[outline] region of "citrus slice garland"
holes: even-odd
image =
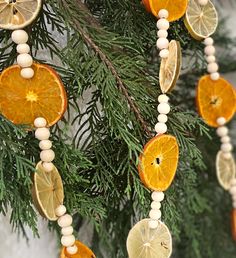
[[[233,86],[227,81],[221,77],[218,80],[214,81],[210,78],[210,75],[206,75],[201,78],[198,84],[197,91],[197,105],[199,113],[208,125],[214,127],[218,127],[217,120],[220,117],[224,117],[227,122],[232,118],[235,112],[236,104],[236,99]]]
[[[217,155],[216,164],[217,176],[219,183],[225,190],[229,190],[231,186],[231,182],[236,176],[236,168],[234,159],[232,155],[231,156],[228,160],[224,157],[224,153],[221,151],[219,151]]]
[[[188,30],[192,37],[198,40],[201,40],[208,37],[214,33],[217,27],[218,23],[218,15],[216,10],[214,6],[210,0],[207,1],[209,2],[205,5],[200,5],[198,0],[190,0],[188,6],[184,22]]]
[[[67,252],[65,247],[63,247],[61,251],[60,258],[96,258],[96,257],[92,251],[86,246],[82,243],[78,241],[76,241],[75,244],[78,248],[78,252],[76,254],[72,255],[68,254],[68,252]]]
[[[42,4],[42,0],[16,0],[12,1],[0,0],[0,28],[13,30],[23,28],[32,23],[37,17],[41,9]]]
[[[169,187],[173,180],[175,175],[178,163],[179,153],[179,148],[175,137],[170,135],[160,135],[155,137],[151,140],[145,145],[144,150],[139,159],[139,174],[142,181],[146,187],[155,191],[165,191]]]
[[[180,74],[181,64],[182,62],[181,49],[180,45],[178,41],[172,40],[169,44],[169,54],[167,58],[162,58],[161,63],[159,75],[160,87],[162,91],[162,93],[166,93],[172,90],[175,86]]]
[[[129,233],[127,240],[127,247],[129,258],[169,258],[172,252],[172,238],[168,228],[160,221],[158,221],[158,227],[155,229],[150,229],[149,224],[150,219],[144,219],[136,224]]]
[[[153,15],[157,17],[160,10],[162,9],[166,9],[169,13],[168,21],[175,21],[181,18],[185,13],[187,8],[188,0],[149,0],[143,1],[144,5],[145,5],[147,10],[148,10],[148,3],[150,6],[150,8]]]
[[[56,221],[58,218],[55,213],[56,208],[62,204],[63,204],[64,196],[63,186],[61,178],[59,173],[55,166],[54,165],[54,169],[50,172],[45,172],[45,171],[42,166],[42,162],[39,162],[36,167],[36,172],[34,173],[33,178],[34,184],[32,190],[32,194],[35,205],[41,215],[46,218],[52,221]]]
[[[67,99],[65,90],[61,80],[55,70],[46,65],[40,64],[33,64],[34,76],[32,79],[23,79],[20,74],[21,68],[17,65],[12,66],[4,70],[0,76],[0,112],[9,120],[16,124],[33,125],[34,120],[38,117],[44,117],[47,121],[49,127],[55,124],[63,115],[67,106]]]

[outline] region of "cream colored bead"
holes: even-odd
[[[149,228],[154,229],[156,229],[157,228],[159,223],[158,220],[150,220],[149,223]]]
[[[149,213],[149,217],[153,220],[159,220],[160,219],[162,214],[160,210],[154,210],[152,209]]]
[[[34,74],[34,70],[32,68],[28,67],[29,68],[25,68],[21,69],[21,73],[20,71],[21,77],[22,77],[26,79],[30,79],[33,78]]]
[[[216,73],[217,72],[219,68],[218,64],[214,62],[215,63],[212,63],[208,64],[207,69],[208,72],[211,73]]]
[[[18,65],[24,68],[29,67],[33,64],[33,60],[31,56],[32,55],[26,54],[19,54],[17,57],[17,61]]]
[[[229,191],[231,195],[236,195],[236,186],[232,186]]]
[[[206,5],[207,5],[208,1],[209,0],[198,0],[198,3],[203,6]]]
[[[63,216],[66,212],[66,207],[63,205],[61,205],[57,207],[55,211],[56,216],[59,217]]]
[[[236,201],[234,201],[232,206],[233,206],[234,209],[236,209]]]
[[[27,42],[28,40],[28,33],[27,35],[26,31],[22,30],[14,30],[11,35],[12,41],[16,43],[17,44],[23,44]]]
[[[169,55],[169,50],[167,49],[162,49],[159,54],[160,57],[164,59],[168,57]]]
[[[229,159],[228,160],[232,158],[232,154],[229,152],[225,152],[224,154],[223,152],[223,156],[225,159]]]
[[[168,30],[169,28],[169,24],[168,20],[162,18],[158,20],[157,23],[157,28],[160,30]]]
[[[217,72],[213,73],[212,74],[211,72],[210,77],[213,81],[217,81],[220,77],[220,74]]]
[[[212,45],[214,44],[214,40],[210,37],[209,37],[204,40],[204,44],[207,46]]]
[[[73,230],[74,231],[72,226],[67,226],[69,227],[63,227],[61,230],[61,234],[66,236],[67,235],[72,235],[73,234]]]
[[[158,17],[161,18],[167,19],[169,15],[169,14],[168,10],[164,9],[161,9],[158,14]]]
[[[43,117],[39,117],[35,119],[34,121],[34,125],[37,129],[38,128],[46,127],[47,123],[46,119],[42,118]]]
[[[231,143],[223,143],[221,146],[221,150],[224,152],[231,152],[233,149],[233,147]]]
[[[48,128],[44,127],[40,128],[37,128],[35,132],[35,136],[38,140],[42,141],[43,140],[47,140],[50,136],[50,130]]]
[[[151,208],[154,210],[159,210],[161,207],[161,203],[159,202],[153,201],[151,204]]]
[[[30,46],[28,44],[24,43],[25,44],[18,44],[16,50],[17,48],[17,52],[20,54],[26,54],[30,52]]]
[[[51,172],[54,168],[54,164],[51,162],[43,162],[42,165],[45,171],[47,172]]]
[[[167,38],[160,38],[158,39],[156,44],[157,48],[162,50],[163,49],[167,49],[169,44],[169,42]]]
[[[75,241],[75,237],[74,235],[71,235],[67,236],[62,236],[61,240],[61,244],[66,247],[69,247],[74,245]]]
[[[205,47],[204,51],[207,56],[213,56],[214,55],[216,51],[214,46],[210,45],[209,45]]]
[[[162,123],[166,123],[168,120],[168,119],[167,115],[163,114],[159,114],[161,115],[158,115],[158,122]]]
[[[216,132],[219,137],[223,137],[227,135],[228,135],[228,128],[224,126],[220,126],[222,127],[217,128]]]
[[[169,99],[169,98],[166,94],[162,94],[158,96],[158,102],[161,103],[168,103]]]
[[[167,30],[158,30],[157,34],[159,38],[167,38],[168,34]]]
[[[165,196],[163,192],[155,192],[157,191],[153,192],[151,196],[153,201],[160,202],[164,200],[164,196]]]
[[[55,154],[53,150],[44,150],[40,152],[40,159],[44,162],[52,162],[55,158]]]
[[[58,220],[57,222],[60,227],[63,228],[71,226],[73,220],[71,215],[67,214],[66,214],[62,216],[58,219]]]
[[[216,62],[216,59],[214,55],[208,55],[210,56],[206,56],[206,59],[208,63],[212,63]]]
[[[66,250],[68,254],[73,255],[77,253],[78,251],[78,247],[75,245],[72,246],[68,247],[67,246]]]
[[[229,136],[225,136],[221,138],[221,143],[230,143],[231,142],[231,138]]]
[[[223,117],[219,117],[217,120],[217,124],[221,126],[222,126],[226,123],[226,119]]]
[[[40,140],[39,146],[41,150],[48,150],[52,148],[52,142],[49,140],[42,140],[41,142]]]
[[[167,125],[164,123],[162,123],[158,122],[155,126],[155,130],[157,134],[163,134],[167,132]]]
[[[160,103],[158,106],[158,112],[161,114],[166,114],[167,115],[170,111],[170,105],[167,103]]]

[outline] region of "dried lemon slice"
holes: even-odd
[[[231,156],[229,159],[224,158],[224,155],[222,151],[219,151],[217,155],[216,164],[217,176],[219,183],[225,190],[229,190],[230,188],[230,184],[231,180],[235,178],[236,174],[236,168],[234,159],[232,155]]]
[[[12,1],[4,0],[0,0],[0,28],[13,30],[23,28],[32,23],[37,17],[41,8],[42,4],[42,0],[10,0]]]
[[[190,0],[189,3],[186,13],[184,23],[192,37],[198,40],[201,40],[208,37],[214,33],[217,27],[218,23],[218,15],[216,10],[212,2],[209,0],[207,4],[203,6],[204,5],[200,5],[198,0]]]
[[[169,230],[166,225],[159,221],[158,222],[158,227],[155,229],[149,229],[149,219],[144,219],[136,224],[129,233],[127,240],[127,250],[130,258],[170,258],[172,251],[172,238]]]
[[[34,202],[35,205],[41,215],[46,218],[52,221],[58,220],[57,219],[57,217],[55,213],[56,208],[63,203],[64,198],[64,194],[62,180],[58,171],[55,166],[54,168],[51,172],[47,172],[43,169],[42,164],[42,162],[39,162],[36,167],[36,171],[34,174],[33,178],[34,184],[32,190],[32,194]]]
[[[180,74],[181,64],[182,62],[181,49],[180,45],[178,41],[172,40],[169,44],[169,56],[161,61],[161,63],[159,75],[160,87],[162,92],[165,93],[172,90],[174,87],[178,79]]]

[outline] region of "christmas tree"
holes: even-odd
[[[65,193],[65,204],[75,220],[77,231],[85,219],[92,223],[92,249],[98,258],[108,257],[127,258],[126,239],[129,231],[134,223],[147,216],[150,208],[150,191],[141,183],[137,170],[138,158],[146,142],[155,135],[154,128],[157,121],[157,98],[160,93],[158,74],[160,62],[156,47],[156,18],[147,12],[139,0],[88,0],[84,2],[77,0],[50,0],[45,3],[37,20],[26,29],[30,37],[29,42],[32,47],[32,54],[36,61],[49,64],[55,68],[61,76],[67,91],[69,102],[68,111],[61,122],[53,128],[52,136],[56,158],[55,163],[62,176]],[[184,59],[180,78],[175,89],[171,94],[171,111],[168,123],[169,133],[177,137],[180,148],[180,158],[176,177],[172,186],[166,193],[167,197],[163,203],[163,217],[174,238],[174,257],[189,258],[234,258],[236,251],[236,246],[231,237],[230,221],[231,201],[229,194],[220,187],[216,179],[215,166],[215,157],[221,143],[213,130],[207,126],[198,115],[195,104],[195,88],[198,80],[206,71],[206,63],[204,59],[204,45],[190,36],[182,19],[172,23],[169,32],[169,40],[174,39],[180,42]],[[38,143],[32,131],[26,131],[23,126],[16,126],[2,116],[0,128],[0,189],[1,213],[5,214],[8,209],[12,209],[11,222],[14,228],[24,233],[24,226],[29,225],[37,236],[37,213],[33,207],[31,194],[32,182],[31,175],[35,169],[35,164],[39,159]],[[225,29],[224,22],[222,20],[214,37],[217,46],[224,50],[217,53],[222,73],[236,70],[236,60],[231,50],[236,44]],[[1,30],[0,67],[1,71],[14,63],[17,55],[16,47],[10,40],[10,31]],[[47,59],[40,58],[40,51],[48,54]],[[59,229],[55,223],[49,223],[49,228]]]

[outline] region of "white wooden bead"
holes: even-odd
[[[161,103],[168,103],[169,99],[169,98],[166,94],[162,94],[158,96],[158,102]]]
[[[231,152],[233,149],[233,147],[231,143],[223,143],[221,146],[221,150],[224,152]]]
[[[207,4],[208,2],[208,0],[198,0],[199,4],[203,6]]]
[[[168,119],[167,115],[163,114],[159,114],[161,115],[158,115],[158,122],[162,123],[166,123],[168,120]]]
[[[51,172],[54,168],[54,164],[51,162],[43,162],[42,165],[45,171],[47,172]]]
[[[158,106],[158,112],[161,114],[168,114],[170,111],[170,105],[167,103],[160,103]]]
[[[30,79],[33,78],[34,74],[34,70],[32,68],[28,67],[29,68],[25,68],[21,69],[21,73],[20,71],[21,77],[22,77],[26,79]]]
[[[14,30],[11,35],[11,37],[14,43],[15,42],[17,44],[23,44],[27,42],[28,40],[28,33],[27,35],[26,31],[22,30]]]
[[[71,215],[67,214],[66,214],[62,216],[58,219],[58,220],[57,222],[60,227],[63,228],[71,226],[73,220]]]
[[[35,132],[35,137],[39,140],[47,140],[50,136],[50,130],[48,128],[44,127],[40,128],[37,128]]]
[[[169,44],[169,42],[167,38],[160,38],[158,39],[156,44],[157,48],[162,49],[167,49]]]
[[[204,44],[207,46],[212,45],[214,44],[214,40],[210,37],[209,37],[204,40]]]
[[[211,73],[210,76],[213,81],[217,81],[220,77],[220,74],[217,72],[213,73]]]
[[[29,67],[33,64],[33,60],[31,56],[32,55],[26,54],[19,54],[17,57],[17,61],[18,65],[19,65],[24,68]]]
[[[231,142],[231,138],[229,136],[225,136],[221,138],[221,143],[230,143]]]
[[[164,123],[162,123],[158,122],[155,126],[155,130],[157,134],[163,134],[167,132],[167,125]]]
[[[71,246],[66,248],[68,254],[73,255],[77,253],[78,251],[78,247],[75,245]]]
[[[216,132],[219,137],[223,137],[228,135],[228,128],[226,126],[222,126],[218,128],[217,128]]]
[[[69,227],[63,227],[61,230],[61,234],[66,236],[67,235],[72,235],[73,234],[73,230],[74,231],[72,226],[67,226]]]
[[[153,220],[159,220],[160,219],[162,214],[160,210],[154,210],[152,209],[149,213],[149,217]]]
[[[70,246],[74,245],[75,241],[75,237],[74,235],[70,235],[68,236],[62,236],[61,240],[61,244],[66,247],[70,247]]]
[[[157,23],[157,28],[160,30],[168,30],[169,28],[169,24],[168,20],[162,18],[158,20]]]
[[[207,71],[210,73],[216,73],[217,72],[219,68],[218,64],[214,62],[215,63],[209,63],[207,66]]]
[[[208,55],[210,56],[206,56],[206,59],[208,63],[212,63],[216,61],[216,59],[214,55]]]
[[[34,125],[37,129],[38,128],[46,127],[47,123],[46,119],[42,118],[43,117],[39,117],[35,119],[34,121]]]
[[[160,57],[163,58],[163,59],[168,57],[169,55],[169,50],[167,49],[162,49],[159,54]]]
[[[44,150],[40,152],[40,159],[44,162],[52,162],[55,158],[55,154],[53,150]]]
[[[168,34],[167,30],[158,30],[157,34],[159,38],[167,38]]]
[[[39,146],[41,150],[47,150],[52,148],[52,142],[49,140],[42,140],[41,142],[40,140]]]
[[[63,205],[61,205],[57,207],[55,211],[56,216],[60,217],[64,215],[66,212],[66,207]]]
[[[151,196],[153,201],[160,202],[164,200],[164,196],[165,196],[163,192],[155,192],[157,191],[153,192]]]
[[[230,183],[231,187],[235,186],[236,188],[236,178],[235,178],[231,180]]]
[[[231,195],[236,195],[236,186],[232,186],[229,191]]]
[[[169,12],[165,9],[161,9],[158,14],[159,19],[160,18],[164,18],[167,19],[169,15]]]
[[[216,121],[218,125],[222,126],[223,125],[226,123],[226,119],[224,117],[220,117],[216,119],[218,120]]]
[[[233,208],[235,208],[236,210],[236,201],[234,202],[233,203]]]
[[[154,210],[159,210],[161,207],[161,203],[159,202],[153,201],[151,204],[151,208]]]
[[[207,56],[211,56],[215,54],[215,50],[216,51],[214,46],[210,45],[209,45],[205,47],[204,51]]]
[[[157,228],[159,223],[158,220],[150,220],[149,223],[149,228],[154,229],[156,229]]]
[[[232,158],[232,154],[229,152],[225,152],[224,154],[223,152],[223,156],[225,159],[229,159],[228,160]]]
[[[24,43],[22,44],[18,44],[16,50],[17,48],[17,52],[20,54],[23,54],[31,52],[30,51],[30,46],[28,44]]]
[[[232,201],[235,202],[236,202],[236,194],[234,195],[232,195]]]

